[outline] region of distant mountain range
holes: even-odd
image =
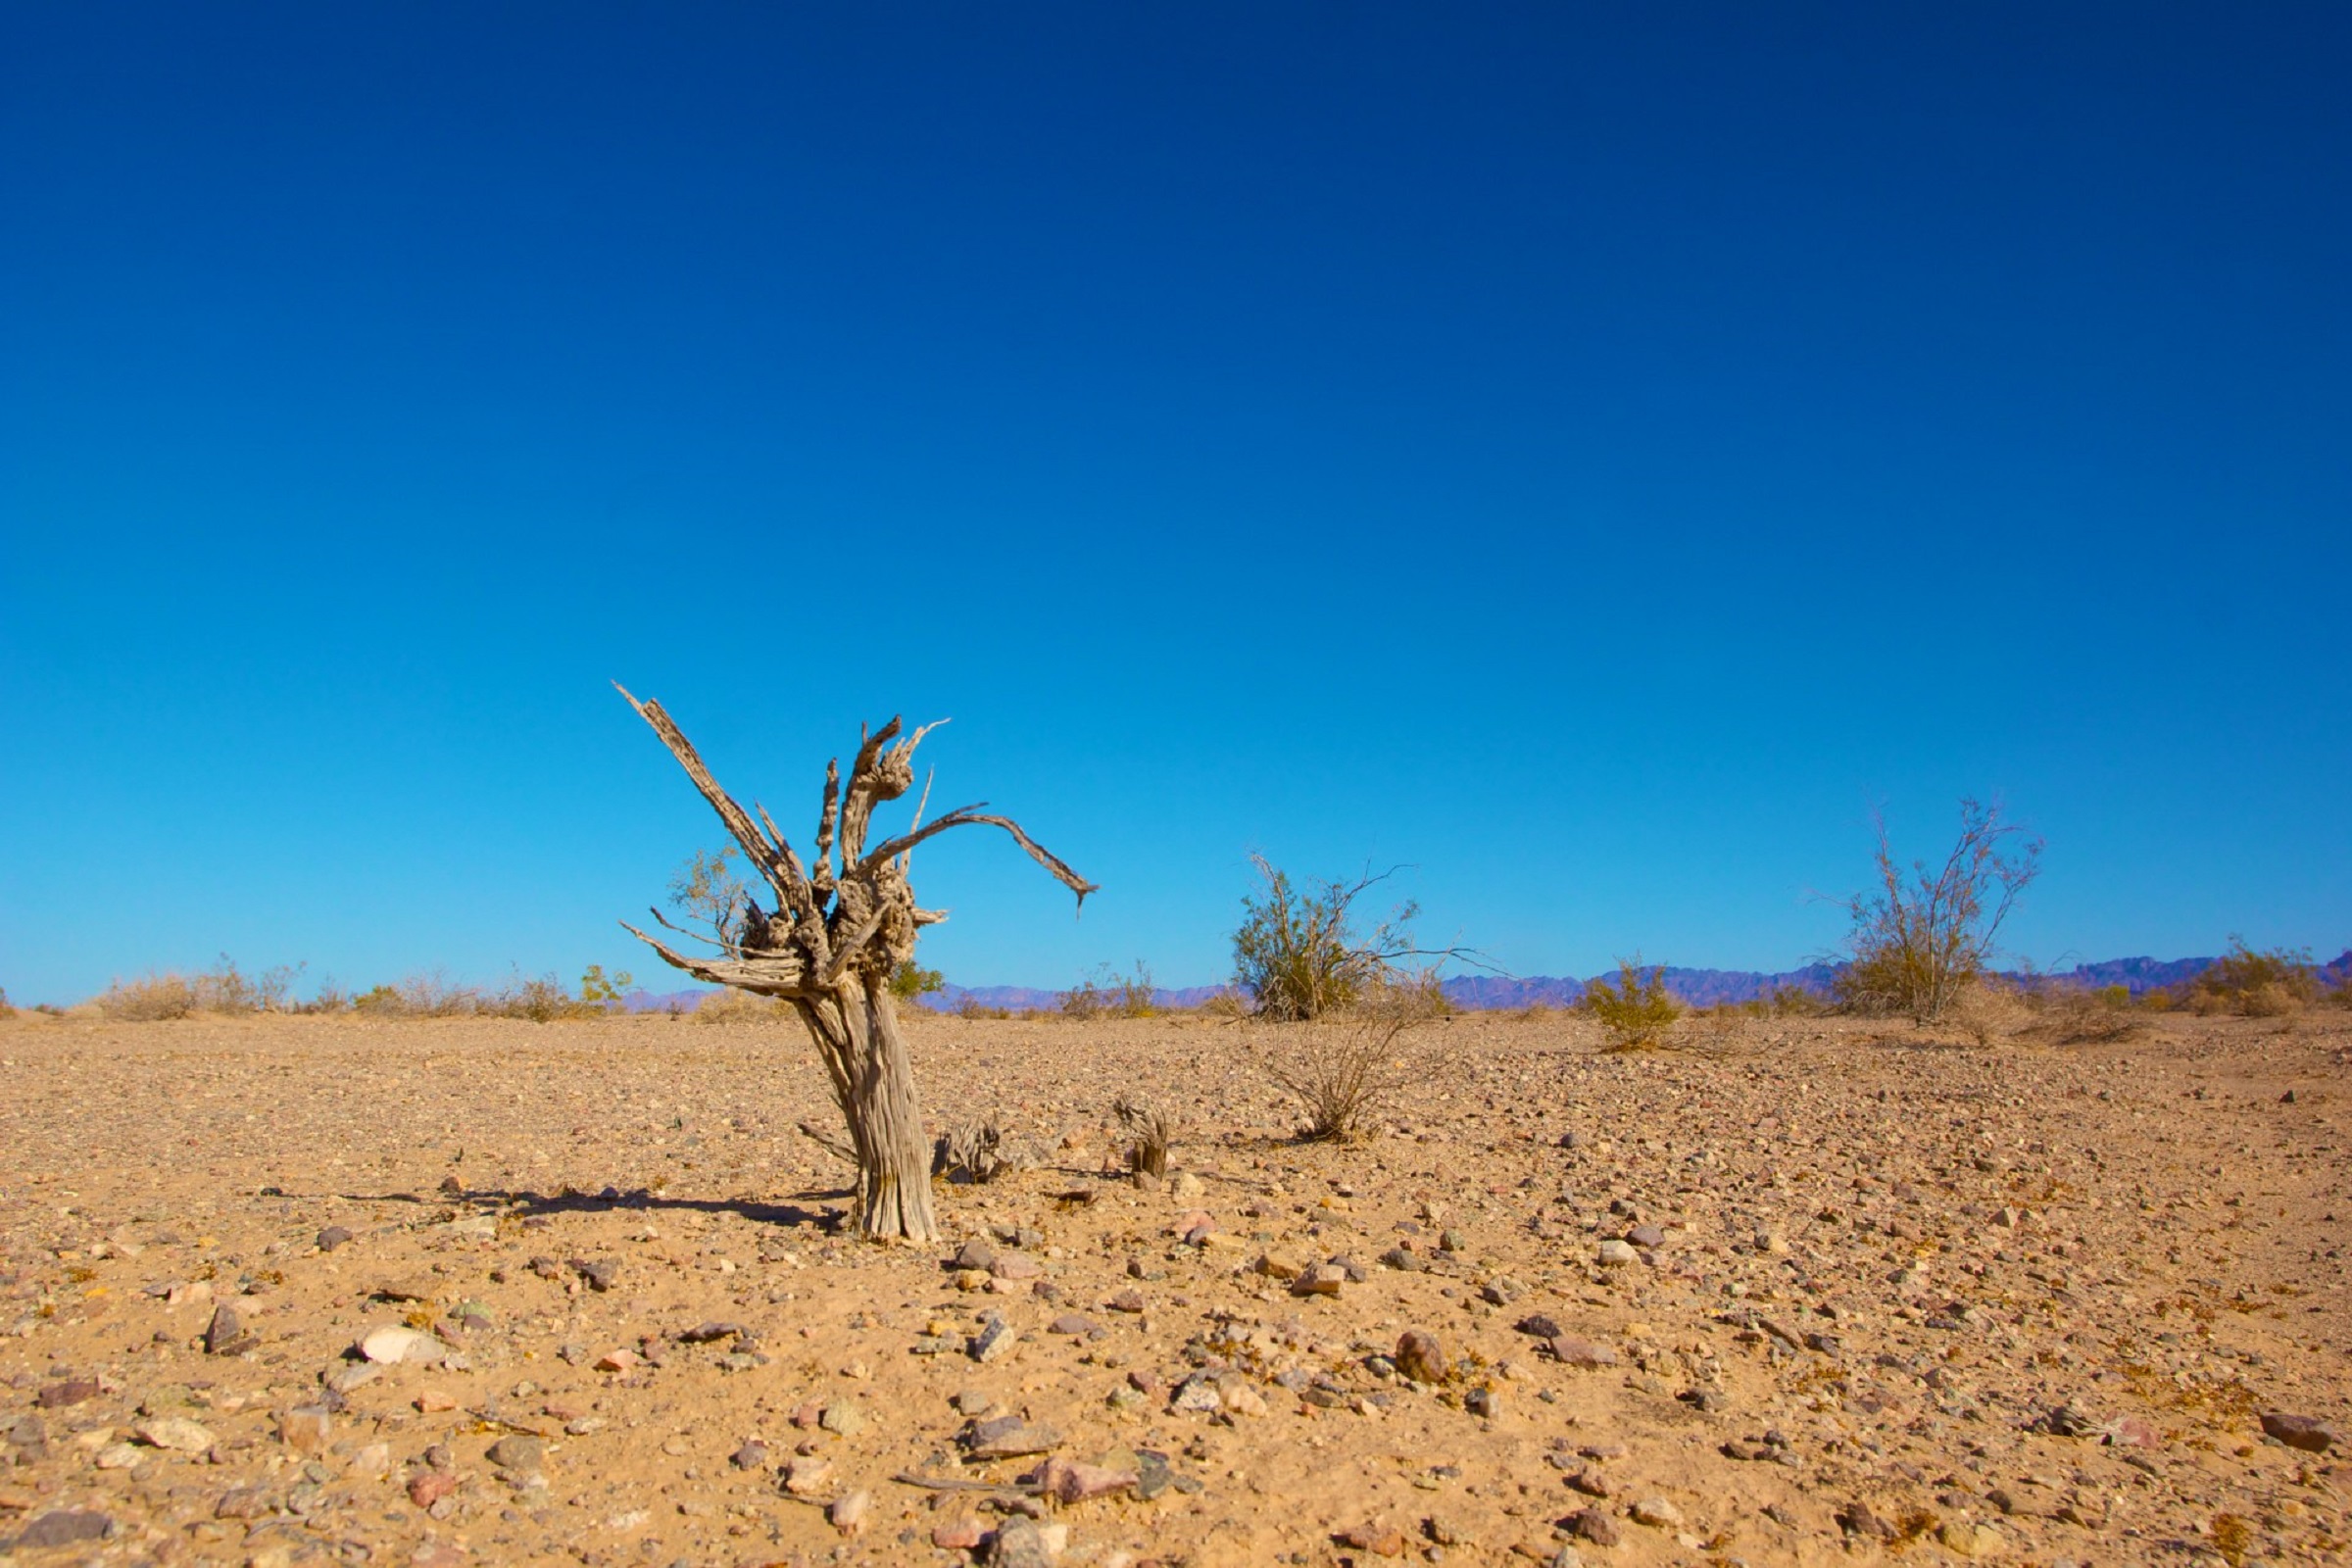
[[[1842,965],[1822,962],[1788,971],[1768,972],[1663,966],[1667,991],[1686,1004],[1700,1006],[1744,1003],[1787,990],[1828,995]],[[1444,980],[1444,992],[1455,1006],[1469,1010],[1573,1005],[1591,982],[1574,978],[1466,975]],[[2095,987],[2123,985],[2134,997],[2190,981],[2215,961],[2211,956],[2164,960],[2140,956],[2080,964],[2070,970],[2042,972],[2037,978]],[[950,986],[921,998],[921,1006],[948,1013],[968,1006],[1016,1012],[1058,1009],[1063,991],[1014,986]],[[631,1011],[693,1010],[711,990],[690,989],[668,993],[630,992],[623,1002]],[[1166,1008],[1194,1008],[1232,989],[1226,984],[1154,989],[1153,1004]],[[2352,981],[2352,948],[2318,968],[2323,984],[2339,985]]]

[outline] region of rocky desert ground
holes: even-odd
[[[27,1563],[1146,1564],[2338,1562],[2351,1555],[2352,1293],[2348,1287],[2352,1018],[2327,1010],[2281,1021],[2165,1018],[2120,1042],[1979,1046],[1851,1020],[1755,1020],[1692,1032],[1673,1050],[1614,1056],[1574,1017],[1469,1015],[1434,1028],[1426,1070],[1368,1141],[1305,1146],[1258,1067],[1284,1035],[1193,1017],[1081,1023],[916,1017],[917,1065],[934,1125],[995,1112],[1034,1147],[1035,1168],[940,1192],[944,1244],[889,1249],[835,1236],[845,1173],[794,1126],[830,1116],[810,1048],[788,1023],[221,1020],[131,1025],[23,1015],[0,1028],[0,1550]],[[1165,1181],[1121,1175],[1108,1103],[1121,1092],[1153,1100],[1186,1124]]]

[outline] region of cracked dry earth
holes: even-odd
[[[793,1126],[828,1114],[809,1049],[783,1023],[199,1020],[132,1027],[27,1016],[0,1025],[0,1547],[24,1563],[1184,1563],[2334,1562],[2346,1559],[2352,1298],[2347,1296],[2347,1018],[2331,1011],[2282,1023],[2164,1018],[2135,1040],[1975,1049],[1848,1022],[1758,1021],[1651,1055],[1604,1055],[1579,1020],[1470,1015],[1436,1030],[1446,1057],[1362,1145],[1300,1147],[1253,1064],[1285,1038],[1189,1018],[1092,1023],[915,1018],[917,1066],[935,1119],[996,1111],[1036,1142],[1040,1164],[985,1186],[941,1188],[944,1246],[887,1249],[833,1236],[842,1173]],[[1189,1123],[1164,1184],[1105,1175],[1111,1097],[1143,1093]]]

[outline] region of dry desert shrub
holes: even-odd
[[[2231,936],[2230,949],[2192,982],[2187,999],[2190,1008],[2201,1014],[2230,1013],[2252,1017],[2281,1017],[2293,1015],[2319,999],[2318,976],[2307,951],[2279,949],[2253,951],[2240,936]]]
[[[182,1018],[199,1011],[234,1016],[264,1011],[284,1011],[289,1007],[292,984],[303,966],[278,965],[255,977],[248,976],[223,953],[215,967],[188,977],[175,971],[150,974],[130,983],[117,980],[94,1002],[100,1013],[115,1021],[145,1022]]]
[[[1424,990],[1398,987],[1376,992],[1345,1014],[1276,1029],[1250,1028],[1247,1047],[1276,1086],[1298,1102],[1307,1119],[1300,1135],[1308,1141],[1352,1142],[1409,1085],[1427,1080],[1442,1068],[1446,1053],[1418,1031],[1435,1020]]]
[[[2132,1008],[2129,992],[2123,986],[2097,988],[2055,981],[2026,995],[2025,1001],[2036,1016],[2025,1033],[2054,1045],[2109,1043],[2131,1038],[2144,1031],[2144,1022]]]
[[[1011,1139],[998,1119],[992,1116],[956,1125],[934,1141],[931,1174],[956,1184],[984,1184],[1003,1176],[1035,1167],[1031,1152]]]
[[[183,976],[176,973],[151,974],[128,983],[118,979],[96,1001],[97,1007],[106,1017],[119,1022],[154,1022],[184,1018],[197,1010],[197,989]]]
[[[17,1009],[8,1002],[4,988],[0,988],[0,1020],[13,1019],[17,1014]]]
[[[2038,871],[2039,840],[2020,839],[2021,829],[2003,821],[2001,806],[1962,801],[1962,832],[1944,863],[1933,870],[1922,860],[1904,869],[1894,858],[1883,815],[1878,820],[1875,861],[1879,889],[1844,901],[1854,925],[1848,939],[1851,959],[1838,981],[1838,1000],[1848,1010],[1864,1016],[1906,1015],[1923,1025],[1941,1020],[1984,975],[1999,927]]]
[[[1059,1014],[1067,1019],[1085,1020],[1100,1017],[1143,1018],[1154,1015],[1152,977],[1149,965],[1139,958],[1132,974],[1120,975],[1107,962],[1059,998]]]
[[[729,988],[705,997],[695,1009],[694,1016],[698,1023],[716,1025],[751,1023],[775,1019],[783,1012],[782,1005],[772,1000]]]
[[[1943,1018],[1981,1047],[2023,1034],[2035,1020],[2023,996],[2013,987],[1978,979],[1963,990],[1943,1008]]]
[[[1113,1101],[1112,1111],[1131,1141],[1127,1153],[1127,1163],[1130,1171],[1138,1175],[1164,1177],[1175,1130],[1166,1117],[1153,1107],[1122,1096]]]

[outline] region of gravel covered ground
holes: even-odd
[[[0,1024],[0,1544],[24,1561],[282,1563],[1354,1563],[2324,1562],[2352,1558],[2352,1298],[2344,1251],[2352,1211],[2352,1049],[2341,1011],[2279,1022],[2173,1020],[2106,1045],[1972,1047],[1845,1022],[1767,1021],[1692,1035],[1672,1052],[1605,1056],[1580,1021],[1473,1015],[1430,1032],[1442,1052],[1375,1138],[1348,1148],[1300,1146],[1257,1066],[1286,1037],[1193,1018],[1086,1023],[916,1019],[917,1066],[935,1124],[994,1111],[1036,1152],[1035,1169],[939,1195],[947,1244],[915,1250],[835,1239],[844,1174],[794,1124],[830,1116],[811,1051],[784,1023],[203,1020],[137,1026],[25,1016]],[[1187,1122],[1168,1182],[1109,1175],[1111,1097],[1148,1097]]]

